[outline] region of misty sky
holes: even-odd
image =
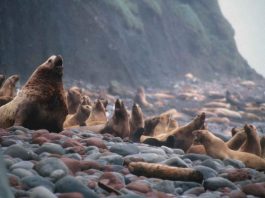
[[[235,37],[237,44],[239,50],[242,55],[248,62],[257,71],[265,76],[265,0],[219,0],[219,3],[223,12],[225,16],[235,29]]]

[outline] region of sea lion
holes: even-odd
[[[246,124],[244,127],[244,131],[245,131],[247,137],[244,143],[240,148],[239,151],[251,153],[258,155],[256,156],[261,156],[261,148],[259,136],[258,136],[256,128],[254,125],[250,125]]]
[[[242,146],[245,141],[247,137],[247,136],[243,128],[233,128],[231,132],[232,134],[232,138],[230,138],[230,140],[226,142],[226,144],[229,148],[233,150],[237,150]]]
[[[205,117],[205,113],[203,112],[195,117],[191,122],[187,124],[169,132],[165,134],[161,134],[156,136],[151,137],[149,136],[141,136],[140,141],[142,142],[146,141],[146,139],[150,138],[154,138],[160,141],[166,141],[169,136],[174,136],[176,141],[175,142],[175,147],[182,149],[186,152],[189,149],[193,142],[193,137],[192,132],[195,130],[201,129],[204,127]]]
[[[19,78],[19,76],[17,75],[13,75],[11,76],[5,80],[1,88],[0,89],[0,96],[13,97],[16,95],[16,83],[18,82]]]
[[[6,104],[11,101],[12,101],[13,97],[1,96],[0,99],[0,107]]]
[[[115,109],[113,114],[110,120],[107,122],[105,127],[99,132],[102,133],[109,133],[115,136],[121,137],[122,138],[129,137],[130,133],[129,115],[125,107],[123,102],[121,100],[117,99],[115,103]]]
[[[102,104],[101,100],[97,99],[92,106],[92,109],[90,114],[87,120],[86,121],[86,125],[89,126],[104,124],[107,122],[107,118],[104,105]]]
[[[153,105],[147,101],[144,88],[143,87],[139,87],[137,90],[134,100],[135,103],[139,104],[142,108],[146,108],[149,109],[153,108]]]
[[[82,98],[81,97],[81,89],[77,87],[71,87],[71,88],[67,90],[66,94],[67,104],[69,114],[73,114],[76,113],[78,107],[81,103]]]
[[[75,126],[84,126],[86,124],[85,122],[89,116],[91,111],[92,107],[88,105],[79,105],[79,106],[76,113],[74,114],[69,114],[66,118],[66,119],[63,125],[64,128],[67,128]]]
[[[264,158],[265,158],[265,136],[263,136],[260,138],[261,152],[261,157]]]
[[[160,118],[159,116],[156,116],[152,117],[145,119],[144,124],[144,135],[153,135],[155,127],[158,125]]]
[[[56,132],[60,132],[63,128],[63,123],[68,113],[66,103],[66,99],[64,94],[64,90],[62,81],[63,71],[63,61],[61,56],[56,56],[54,55],[49,58],[35,70],[21,90],[15,98],[10,102],[0,108],[0,128],[7,128],[11,126],[16,125],[23,126],[30,129],[46,129],[50,131]]]
[[[196,130],[198,131],[193,131],[194,139],[198,142],[202,144],[205,148],[207,154],[212,157],[215,158],[223,160],[228,159],[234,159],[242,161],[247,167],[252,168],[259,170],[265,170],[265,160],[251,153],[248,153],[239,151],[235,151],[229,148],[228,147],[223,140],[222,140],[209,131],[207,130]]]
[[[3,83],[5,80],[5,75],[0,74],[0,89],[2,87]]]
[[[130,121],[130,136],[131,136],[133,132],[140,128],[144,128],[144,116],[142,111],[139,105],[135,103],[134,103],[132,107],[130,118],[129,123]]]

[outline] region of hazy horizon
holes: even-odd
[[[264,21],[265,15],[264,11],[265,9],[265,0],[230,0],[219,0],[220,7],[225,17],[230,23],[233,27],[235,31],[235,38],[239,51],[244,58],[248,61],[249,65],[255,69],[258,72],[265,76],[265,19]]]

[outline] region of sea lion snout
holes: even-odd
[[[63,64],[63,60],[61,55],[57,55],[54,60],[54,66],[58,67],[56,66],[62,66]]]

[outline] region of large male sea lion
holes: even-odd
[[[0,94],[1,98],[2,96],[9,97],[14,97],[16,94],[16,83],[18,82],[19,78],[19,76],[17,75],[13,75],[11,76],[5,80],[1,88],[0,89]]]
[[[265,170],[265,160],[253,154],[244,152],[231,150],[225,143],[225,142],[210,132],[206,130],[198,130],[193,132],[195,140],[200,143],[204,146],[207,154],[214,158],[221,159],[221,160],[228,159],[234,159],[242,161],[247,167],[252,168],[259,170]]]
[[[63,123],[68,112],[67,109],[66,102],[62,80],[63,72],[63,61],[61,56],[57,56],[53,55],[37,68],[28,80],[16,97],[10,102],[0,108],[0,128],[7,128],[13,125],[18,125],[23,126],[30,129],[46,129],[50,131],[57,132],[61,131],[63,128]]]
[[[5,80],[5,75],[1,74],[0,75],[0,88],[1,88],[3,83]]]

